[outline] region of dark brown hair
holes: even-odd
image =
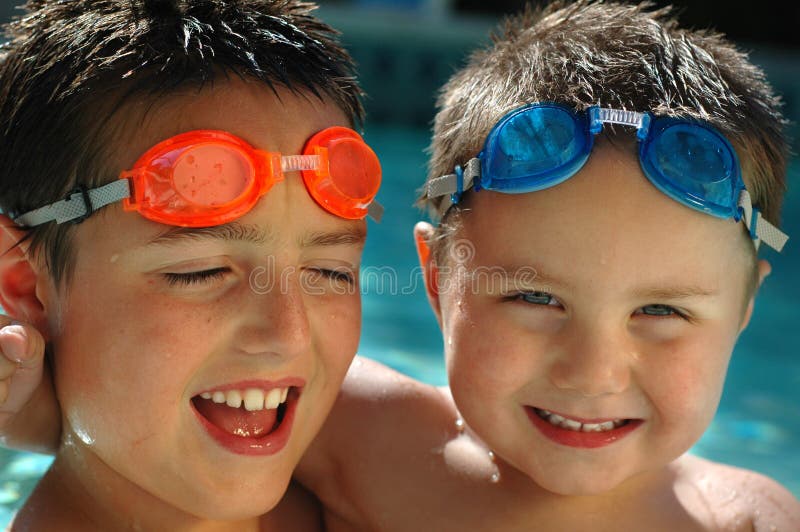
[[[199,88],[220,76],[235,75],[265,83],[274,89],[279,85],[333,101],[357,124],[363,119],[360,89],[356,81],[353,60],[339,44],[336,31],[311,15],[315,4],[293,0],[28,0],[24,13],[4,28],[9,39],[0,50],[0,209],[16,215],[61,199],[78,185],[96,186],[115,178],[120,169],[107,168],[110,119],[122,104],[135,97],[154,101],[179,90]],[[75,251],[70,245],[73,223],[57,225],[53,222],[28,230],[32,253],[42,252],[56,284],[69,277]]]
[[[760,69],[749,62],[747,56],[716,32],[680,28],[670,8],[654,10],[650,2],[637,5],[583,0],[572,3],[555,2],[542,9],[527,8],[520,14],[508,19],[488,47],[474,53],[464,68],[457,72],[441,90],[430,150],[429,179],[447,174],[477,155],[490,129],[507,112],[526,103],[545,101],[561,102],[579,110],[595,105],[702,119],[714,125],[730,140],[738,152],[746,185],[765,218],[777,225],[785,187],[788,146],[780,104]],[[458,208],[454,208],[436,234],[440,238],[458,226]],[[423,192],[419,202],[435,214],[442,198],[427,198]]]

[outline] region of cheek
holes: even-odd
[[[444,307],[448,315],[446,330],[447,365],[449,384],[457,403],[478,407],[492,403],[505,402],[512,398],[514,393],[526,385],[537,373],[536,365],[540,357],[537,347],[529,342],[530,336],[521,331],[497,309],[490,308],[492,304],[467,297],[455,303],[455,308]]]
[[[359,292],[355,290],[354,294],[339,295],[307,302],[306,307],[309,312],[309,317],[312,338],[315,346],[314,350],[320,358],[329,382],[325,384],[337,392],[348,368],[357,350],[360,338],[361,324],[361,301]]]
[[[721,395],[728,364],[735,339],[735,335],[719,333],[686,338],[649,358],[646,371],[642,372],[642,387],[652,402],[663,424],[668,427],[679,427],[674,434],[683,434],[692,442],[700,436],[710,423],[716,411]]]
[[[197,368],[199,358],[208,354],[214,343],[214,320],[210,312],[169,303],[152,296],[145,298],[119,291],[116,298],[110,290],[105,298],[75,297],[69,301],[62,320],[64,335],[55,340],[56,379],[60,400],[67,413],[71,410],[96,417],[103,416],[104,412],[123,411],[131,413],[130,423],[135,421],[135,412],[148,412],[154,420],[167,411],[162,405],[179,401],[191,371]]]

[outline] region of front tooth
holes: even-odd
[[[244,393],[244,406],[247,411],[252,411],[263,410],[265,401],[263,391],[259,389],[247,389]]]
[[[593,424],[583,424],[581,430],[584,432],[599,432],[602,430],[600,424],[596,424],[592,423]]]
[[[220,391],[215,391],[212,395],[212,401],[219,404],[227,402],[226,401],[226,397],[224,392]]]
[[[607,421],[609,422],[600,423],[601,430],[604,431],[610,430],[614,428],[614,422],[612,421]]]
[[[561,422],[561,426],[564,428],[575,431],[579,431],[581,428],[581,423],[570,419],[563,419],[565,420]]]
[[[265,409],[276,409],[281,402],[281,398],[282,392],[280,388],[273,388],[269,393],[266,398],[265,403]]]
[[[240,392],[236,390],[231,390],[226,393],[226,404],[233,408],[237,408],[241,407],[242,403],[242,396]]]
[[[286,401],[288,394],[289,390],[288,386],[287,388],[283,388],[282,391],[281,395],[280,402],[283,403]]]

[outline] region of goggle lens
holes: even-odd
[[[214,144],[201,144],[183,150],[172,165],[172,175],[173,187],[187,202],[199,206],[217,207],[231,202],[242,196],[248,188],[254,184],[254,169],[248,158],[233,147]]]
[[[689,202],[708,213],[725,218],[735,215],[737,202],[738,163],[728,144],[715,133],[699,124],[689,123],[678,123],[665,118],[666,125],[655,130],[651,142],[642,144],[641,162],[644,172],[654,184],[678,201]]]
[[[376,156],[366,145],[353,139],[343,139],[329,144],[328,153],[331,179],[334,186],[345,196],[362,201],[370,201],[378,191],[381,170]]]
[[[591,139],[587,132],[585,119],[557,106],[541,106],[534,112],[518,112],[502,122],[490,134],[487,145],[494,143],[495,149],[487,152],[485,161],[486,171],[482,172],[482,176],[491,176],[491,183],[482,182],[482,186],[499,190],[512,188],[516,191],[531,191],[544,189],[559,183],[574,173],[586,160]]]
[[[303,178],[310,195],[326,209],[341,217],[348,219],[360,219],[366,216],[368,207],[378,191],[381,180],[381,168],[377,157],[356,132],[344,127],[332,127],[317,133],[307,143],[303,153],[319,155],[326,161],[319,170],[303,170]]]

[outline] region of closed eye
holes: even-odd
[[[228,267],[219,267],[212,269],[192,272],[180,273],[169,272],[163,273],[164,277],[170,286],[191,286],[214,282],[222,279],[225,275],[231,271]]]
[[[351,285],[355,285],[355,274],[353,270],[348,268],[335,269],[317,268],[308,268],[308,271],[336,282],[343,282]]]

